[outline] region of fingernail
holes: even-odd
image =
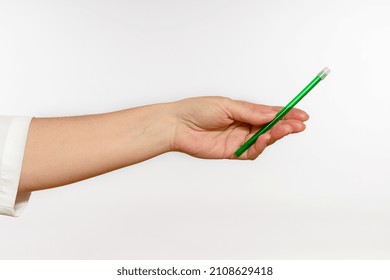
[[[285,124],[283,125],[282,126],[283,130],[287,132],[287,134],[290,134],[293,130],[293,128],[289,125]]]
[[[301,115],[304,121],[307,121],[309,119],[309,115],[306,113],[302,113]]]
[[[264,116],[268,117],[272,117],[276,116],[276,113],[270,112],[264,114],[266,115]]]
[[[293,127],[292,127],[289,125],[285,126],[288,127],[287,131],[288,129],[288,134],[291,134],[293,131],[294,130]]]

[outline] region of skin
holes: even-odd
[[[175,102],[150,105],[102,114],[70,117],[48,118],[33,118],[29,129],[18,192],[28,192],[66,185],[143,161],[170,151],[182,152],[198,158],[211,159],[237,159],[234,154],[235,150],[247,140],[262,126],[273,119],[281,107],[261,105],[222,97],[196,97]],[[304,111],[294,108],[277,124],[269,131],[258,138],[257,142],[238,158],[242,160],[254,160],[270,145],[289,134],[301,132],[305,129],[304,123],[309,117]]]

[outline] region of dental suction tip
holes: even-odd
[[[330,73],[330,69],[327,67],[326,67],[320,72],[319,72],[317,76],[321,78],[321,80],[324,80],[329,73]]]

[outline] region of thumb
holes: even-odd
[[[256,104],[244,101],[232,100],[227,106],[226,110],[230,113],[229,116],[231,119],[245,123],[248,123],[255,126],[260,126],[265,124],[271,121],[275,117],[278,112],[275,107],[264,105]]]

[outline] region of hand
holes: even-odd
[[[264,125],[272,120],[283,107],[260,105],[242,101],[237,101],[222,97],[199,97],[182,100],[175,103],[176,107],[175,114],[177,121],[173,145],[173,150],[180,151],[199,158],[220,159],[232,159],[236,158],[234,152],[246,141]],[[260,136],[254,145],[241,155],[238,159],[256,159],[264,150],[268,146],[287,135],[300,132],[305,129],[304,121],[308,120],[309,116],[304,111],[294,108],[268,132]]]

